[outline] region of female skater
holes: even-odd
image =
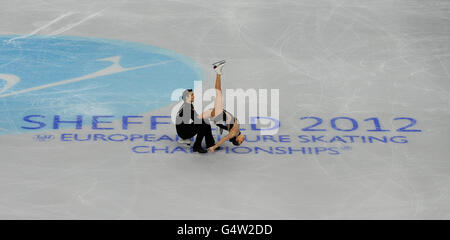
[[[228,134],[217,143],[213,146],[209,147],[208,150],[212,153],[222,144],[227,140],[231,142],[235,145],[240,145],[244,141],[245,137],[241,134],[240,129],[239,121],[230,113],[223,109],[223,102],[221,86],[221,81],[222,69],[226,61],[221,61],[214,64],[214,69],[216,72],[216,81],[215,85],[216,93],[216,97],[213,109],[210,109],[201,114],[201,118],[212,118],[215,123],[217,127],[228,131]]]

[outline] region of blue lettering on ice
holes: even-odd
[[[265,131],[274,130],[280,128],[280,124],[281,125],[279,120],[270,117],[266,117],[259,116],[255,117],[250,117],[251,129],[257,131]],[[259,119],[263,119],[270,120],[274,122],[274,126],[270,128],[266,129],[265,127],[264,129],[258,128],[256,126],[256,121]]]
[[[170,116],[152,116],[151,119],[151,128],[152,130],[156,130],[157,123],[158,124],[170,124],[170,122],[158,122],[157,119],[159,118],[163,118],[170,119]]]
[[[98,119],[103,118],[112,118],[115,116],[93,116],[92,123],[92,129],[95,130],[113,130],[114,128],[103,127],[99,127],[99,124],[104,123],[113,123],[110,121],[102,121]]]
[[[142,124],[142,122],[131,122],[130,123],[129,118],[143,118],[143,116],[123,116],[122,119],[122,129],[126,130],[128,129],[128,125],[131,124]]]
[[[203,80],[204,76],[200,67],[192,60],[174,52],[156,47],[133,42],[79,37],[55,37],[35,36],[24,38],[17,38],[17,36],[0,36],[0,134],[16,134],[38,129],[41,131],[62,128],[79,128],[80,118],[92,120],[92,128],[97,129],[110,130],[113,116],[136,116],[171,104],[170,94],[174,88],[190,88],[194,80]],[[139,119],[129,118],[126,126],[139,124]],[[48,119],[43,116],[55,116],[55,119]],[[102,116],[93,119],[93,115]],[[163,121],[155,124],[165,124]]]
[[[42,122],[31,119],[34,118],[45,118],[45,116],[39,115],[29,115],[24,117],[24,121],[31,123],[37,124],[40,126],[30,127],[21,127],[24,129],[38,129],[42,128],[46,126],[46,124]]]

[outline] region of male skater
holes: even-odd
[[[194,100],[194,94],[192,89],[188,89],[183,92],[182,98],[184,102],[177,114],[176,121],[176,130],[179,137],[184,140],[189,139],[196,135],[197,135],[193,148],[194,152],[205,153],[208,151],[203,149],[201,145],[203,138],[205,138],[206,146],[208,149],[216,144],[212,135],[211,127],[207,119],[201,119],[198,115],[194,108],[193,104]]]

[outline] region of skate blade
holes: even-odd
[[[211,65],[216,66],[222,64],[227,62],[225,60],[221,60],[221,61],[216,62]]]

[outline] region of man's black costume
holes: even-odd
[[[207,151],[201,147],[201,143],[204,137],[205,139],[207,149],[208,148],[216,144],[215,143],[212,133],[210,124],[203,119],[199,119],[197,113],[194,108],[193,104],[185,102],[181,107],[177,114],[176,121],[176,130],[179,137],[183,139],[189,139],[196,135],[197,135],[193,148],[194,151],[202,152],[203,153]]]

